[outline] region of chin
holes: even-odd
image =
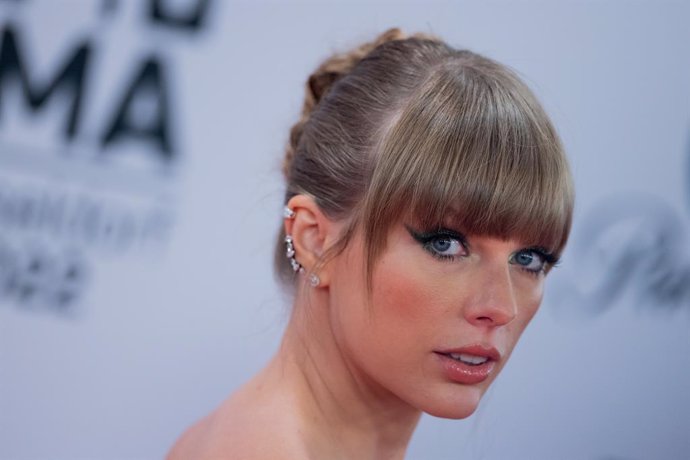
[[[450,419],[463,419],[472,415],[478,407],[483,393],[479,388],[466,387],[461,389],[453,388],[451,394],[446,394],[445,397],[439,397],[432,401],[427,401],[419,409],[428,414],[436,417]]]

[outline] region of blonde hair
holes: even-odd
[[[374,41],[345,54],[338,54],[325,61],[308,79],[302,117],[292,129],[283,168],[287,184],[285,202],[298,193],[312,196],[324,214],[333,220],[348,219],[346,230],[324,260],[342,250],[358,228],[363,232],[369,281],[375,261],[384,249],[390,226],[408,217],[427,229],[451,224],[470,235],[477,234],[504,238],[513,237],[542,247],[558,257],[567,240],[571,225],[574,197],[571,177],[561,142],[546,113],[527,86],[509,68],[471,51],[453,49],[435,37],[417,35],[407,38],[397,29],[390,29]],[[282,227],[276,251],[276,271],[283,280],[292,280],[292,272],[284,257]]]

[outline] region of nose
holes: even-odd
[[[474,325],[484,327],[496,327],[508,324],[513,321],[517,314],[517,304],[513,284],[511,279],[509,267],[505,266],[490,270],[485,270],[481,277],[471,289],[473,291],[464,307],[463,313],[467,321]]]

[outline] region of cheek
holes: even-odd
[[[372,319],[377,326],[392,335],[398,335],[404,338],[427,336],[437,333],[440,320],[451,307],[453,300],[441,279],[422,269],[418,260],[406,252],[387,254],[378,262],[373,276],[372,309]]]
[[[373,280],[372,303],[374,307],[376,316],[395,315],[402,318],[419,319],[423,316],[423,303],[428,299],[429,289],[420,283],[404,269],[390,260],[381,260],[375,270]]]
[[[371,297],[367,298],[366,283],[364,279],[359,279],[350,261],[340,270],[337,291],[332,294],[338,305],[333,305],[333,325],[338,341],[351,353],[351,357],[370,373],[376,374],[384,368],[389,375],[401,373],[407,376],[414,375],[421,359],[432,351],[435,339],[443,324],[442,318],[450,302],[442,293],[439,282],[419,267],[419,263],[408,250],[386,252],[377,261],[372,274]]]
[[[513,337],[513,342],[517,341],[537,312],[542,301],[543,295],[543,278],[536,281],[533,279],[522,279],[515,283],[515,295],[517,307],[517,314],[515,319],[512,323],[508,325]]]
[[[517,296],[518,305],[522,307],[522,314],[528,323],[536,313],[542,301],[543,295],[544,280],[542,278],[537,281],[529,280],[522,285],[518,285],[518,292]]]

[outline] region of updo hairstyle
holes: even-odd
[[[375,40],[348,52],[330,57],[308,78],[301,117],[291,130],[283,167],[286,184],[285,203],[296,194],[310,195],[329,219],[347,222],[338,242],[329,249],[320,263],[342,250],[357,230],[362,231],[367,258],[365,270],[370,281],[373,265],[384,248],[390,226],[403,219],[409,219],[427,230],[452,224],[469,235],[476,234],[503,238],[514,237],[543,247],[557,256],[564,248],[570,229],[574,200],[571,176],[560,140],[546,113],[528,87],[506,66],[467,50],[456,50],[434,37],[423,35],[406,36],[398,29],[390,29]],[[295,276],[286,260],[282,225],[276,251],[276,273],[289,284]]]

